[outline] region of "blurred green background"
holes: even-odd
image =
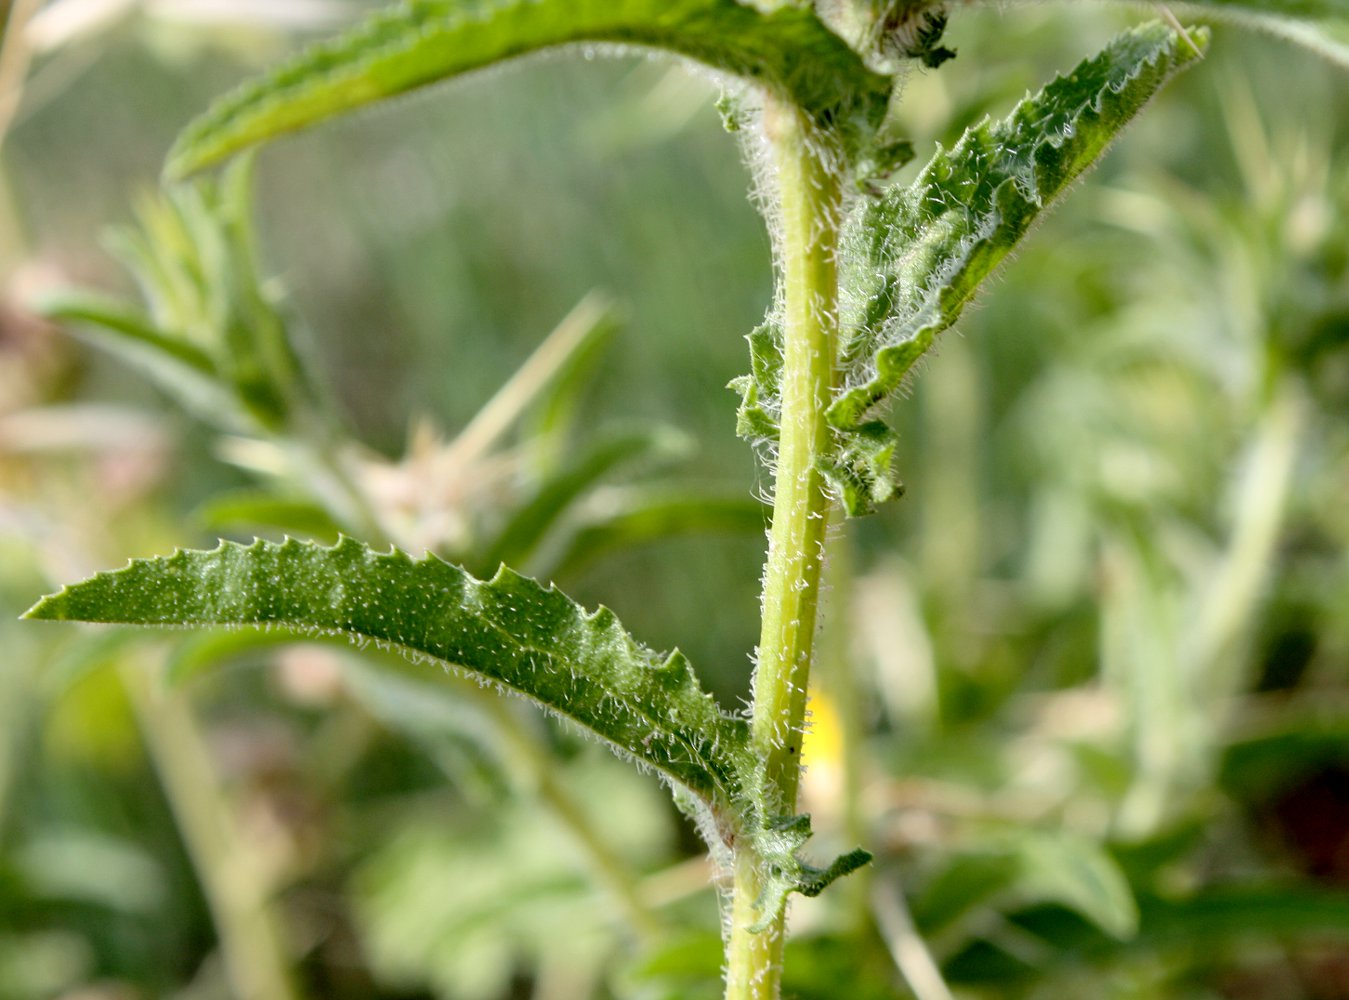
[[[788,996],[943,998],[923,969],[940,967],[956,997],[1349,998],[1349,169],[1347,72],[1274,40],[1219,26],[1209,59],[1170,88],[1030,241],[895,407],[908,496],[873,518],[839,528],[806,788],[820,855],[861,840],[879,856],[872,872],[794,909]],[[716,997],[717,919],[697,839],[655,784],[533,713],[438,697],[380,682],[355,656],[329,647],[260,647],[17,623],[20,612],[53,586],[127,559],[215,541],[210,501],[255,482],[234,435],[185,413],[150,381],[38,318],[33,304],[56,287],[97,288],[135,302],[137,290],[100,241],[150,197],[175,131],[233,81],[356,13],[361,3],[17,2],[0,70],[0,998]],[[453,437],[580,299],[598,289],[615,301],[622,323],[587,376],[568,450],[654,422],[683,432],[678,460],[636,467],[620,485],[751,499],[768,483],[734,430],[733,379],[772,293],[768,240],[747,196],[745,158],[715,112],[716,80],[663,60],[568,53],[493,70],[277,144],[258,157],[255,216],[262,263],[312,374],[372,461],[394,467],[419,421]],[[746,696],[756,621],[763,516],[744,503],[726,522],[598,551],[557,578],[584,605],[606,603],[649,646],[682,649],[727,706]],[[960,58],[909,78],[905,114],[920,154],[1070,67],[1131,21],[1132,11],[1054,5],[956,14],[948,35]],[[547,770],[500,734],[522,731],[558,763]]]

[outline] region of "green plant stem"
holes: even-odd
[[[595,878],[621,908],[634,934],[639,938],[651,941],[657,940],[662,929],[661,920],[645,901],[633,876],[569,789],[559,780],[556,760],[536,735],[527,730],[509,704],[496,691],[484,690],[465,680],[463,686],[492,720],[497,733],[505,744],[523,778],[569,834]]]
[[[17,113],[23,90],[24,82],[32,54],[25,35],[28,23],[40,6],[40,0],[13,0],[0,17],[0,144],[1,146]]]
[[[840,205],[840,184],[828,161],[830,151],[797,109],[769,95],[766,99],[764,126],[776,170],[781,228],[777,248],[782,269],[784,350],[780,436],[772,523],[764,579],[763,620],[754,685],[752,740],[757,759],[763,762],[763,803],[770,815],[794,815],[800,771],[800,747],[814,639],[830,504],[816,463],[830,436],[824,414],[832,396],[836,354],[838,285],[836,259]],[[735,862],[727,961],[727,1000],[772,1000],[779,995],[784,915],[778,914],[758,933],[749,929],[763,921],[757,905],[763,887],[760,860],[742,847]]]
[[[736,852],[732,894],[730,924],[726,955],[726,1000],[778,1000],[781,975],[784,938],[784,916],[780,915],[766,927],[758,931],[753,930],[760,918],[757,902],[763,889],[760,861],[746,850]]]
[[[297,1000],[301,996],[290,974],[281,927],[268,901],[269,881],[256,860],[238,840],[236,823],[226,807],[210,754],[185,695],[164,688],[145,662],[127,662],[120,675],[201,884],[217,930],[224,967],[234,996],[251,1000]]]

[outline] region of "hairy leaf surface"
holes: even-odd
[[[1105,148],[1169,77],[1197,56],[1190,43],[1164,24],[1151,23],[1117,37],[1104,51],[1021,102],[1006,120],[972,126],[951,151],[940,149],[911,185],[862,202],[847,223],[840,263],[844,312],[842,350],[843,387],[828,411],[836,436],[835,450],[821,464],[850,515],[864,514],[900,491],[890,467],[895,444],[893,431],[872,413],[897,390],[939,333],[953,324],[979,287],[1062,192],[1100,157]],[[750,337],[754,374],[736,383],[746,398],[739,417],[741,434],[762,439],[776,437],[781,333],[770,323]],[[1201,46],[1208,36],[1198,30],[1191,35]]]
[[[764,913],[778,911],[791,891],[811,895],[870,860],[866,851],[853,851],[818,869],[796,856],[810,835],[809,817],[765,818],[754,780],[747,722],[723,712],[701,686],[682,653],[658,654],[636,643],[606,607],[589,613],[560,592],[504,568],[486,582],[432,555],[416,561],[398,550],[381,554],[348,537],[329,547],[291,540],[280,544],[260,541],[248,546],[223,541],[214,551],[180,551],[169,557],[133,561],[121,570],[102,573],[43,599],[25,614],[27,618],[163,626],[266,626],[283,629],[286,636],[340,637],[359,644],[373,642],[413,660],[433,661],[520,693],[590,730],[620,752],[657,771],[697,798],[710,845],[717,851],[726,823],[765,866]],[[197,670],[217,652],[237,646],[211,644],[176,672]]]
[[[341,635],[358,642],[373,641],[415,658],[435,660],[512,689],[569,718],[698,795],[708,805],[727,805],[738,793],[739,776],[749,772],[741,758],[748,739],[745,721],[726,715],[702,689],[682,653],[658,654],[635,642],[606,607],[588,613],[563,594],[504,568],[486,583],[435,557],[414,560],[397,550],[384,555],[348,538],[329,548],[301,542],[239,544],[224,542],[212,551],[180,551],[169,557],[134,561],[122,570],[100,574],[40,601],[26,617],[167,626],[280,625],[304,633]]]
[[[657,49],[688,57],[715,69],[777,89],[822,121],[844,129],[852,122],[864,133],[880,123],[892,87],[888,78],[869,71],[854,52],[805,8],[791,7],[764,14],[734,0],[407,0],[375,15],[346,35],[308,50],[289,63],[246,84],[223,99],[184,132],[168,159],[168,174],[180,177],[274,136],[302,129],[350,110],[445,79],[546,48],[581,43]]]

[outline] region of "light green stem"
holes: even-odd
[[[1234,694],[1242,674],[1232,666],[1243,662],[1239,647],[1266,589],[1292,489],[1307,417],[1305,401],[1298,381],[1287,377],[1275,380],[1261,409],[1238,487],[1233,522],[1226,549],[1196,622],[1188,654],[1206,675],[1204,681],[1226,694]]]
[[[218,933],[222,959],[233,995],[250,1000],[297,1000],[301,995],[292,977],[283,932],[271,903],[269,880],[256,859],[239,840],[237,825],[227,806],[200,729],[182,693],[164,689],[144,662],[128,662],[120,674],[198,876]]]
[[[26,35],[27,24],[40,7],[40,0],[13,0],[4,11],[0,11],[0,144],[1,146],[18,111],[25,80],[32,55]]]
[[[763,122],[775,165],[781,225],[777,247],[782,271],[784,350],[780,434],[773,517],[764,582],[763,620],[754,685],[752,740],[757,759],[763,762],[764,803],[771,814],[794,815],[800,771],[800,752],[830,505],[816,464],[830,437],[824,414],[832,395],[836,356],[838,285],[836,261],[840,206],[840,184],[828,161],[829,151],[798,109],[767,96]],[[760,860],[744,848],[736,856],[727,961],[727,1000],[774,1000],[779,994],[784,917],[780,914],[757,934],[749,929],[763,920],[757,904],[762,888]]]
[[[629,928],[637,938],[649,941],[657,940],[662,930],[661,919],[645,901],[631,873],[573,794],[559,778],[555,759],[535,735],[525,729],[509,704],[495,691],[487,690],[465,681],[462,688],[477,700],[490,718],[523,777],[568,833],[596,879],[621,908]]]

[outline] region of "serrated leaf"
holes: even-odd
[[[1106,49],[1023,101],[1001,123],[984,122],[969,129],[952,150],[939,150],[912,185],[861,201],[845,225],[840,258],[840,288],[844,303],[840,390],[828,413],[835,433],[834,449],[820,460],[820,468],[850,516],[865,514],[903,491],[890,466],[897,441],[892,430],[872,413],[896,392],[939,333],[953,324],[986,278],[1027,234],[1037,218],[1101,155],[1109,143],[1172,75],[1193,61],[1208,38],[1202,29],[1183,36],[1162,23],[1150,23],[1117,37]],[[771,320],[750,335],[752,374],[731,383],[742,395],[737,432],[759,443],[777,440],[782,331]]]
[[[950,151],[940,149],[912,185],[868,203],[850,221],[844,239],[841,285],[849,299],[842,360],[844,389],[829,408],[829,419],[837,434],[837,447],[824,466],[852,516],[867,512],[899,491],[888,467],[894,437],[870,415],[897,390],[938,334],[954,323],[982,283],[1025,236],[1039,216],[1102,154],[1108,144],[1173,74],[1197,58],[1190,42],[1162,23],[1147,24],[1115,38],[1106,49],[1019,104],[1005,121],[974,125]],[[1198,29],[1189,36],[1202,46],[1208,36]]]
[[[485,583],[432,555],[417,561],[398,551],[382,554],[348,538],[329,548],[301,542],[239,544],[224,542],[212,551],[180,551],[170,557],[134,561],[123,569],[98,575],[43,599],[25,615],[30,618],[167,626],[278,625],[303,633],[339,635],[357,642],[372,641],[407,655],[462,669],[481,680],[505,686],[578,723],[618,749],[695,793],[707,806],[725,807],[738,797],[748,738],[747,723],[723,712],[700,686],[682,654],[659,655],[633,641],[606,607],[588,613],[563,594],[505,569]]]
[[[215,163],[244,148],[401,93],[546,48],[583,43],[662,50],[693,59],[716,69],[778,90],[819,119],[843,130],[853,123],[864,133],[880,124],[890,92],[890,80],[867,69],[856,54],[803,6],[762,13],[733,0],[407,0],[375,15],[346,35],[308,50],[289,63],[248,83],[223,99],[184,132],[169,156],[167,173],[182,176]]]

